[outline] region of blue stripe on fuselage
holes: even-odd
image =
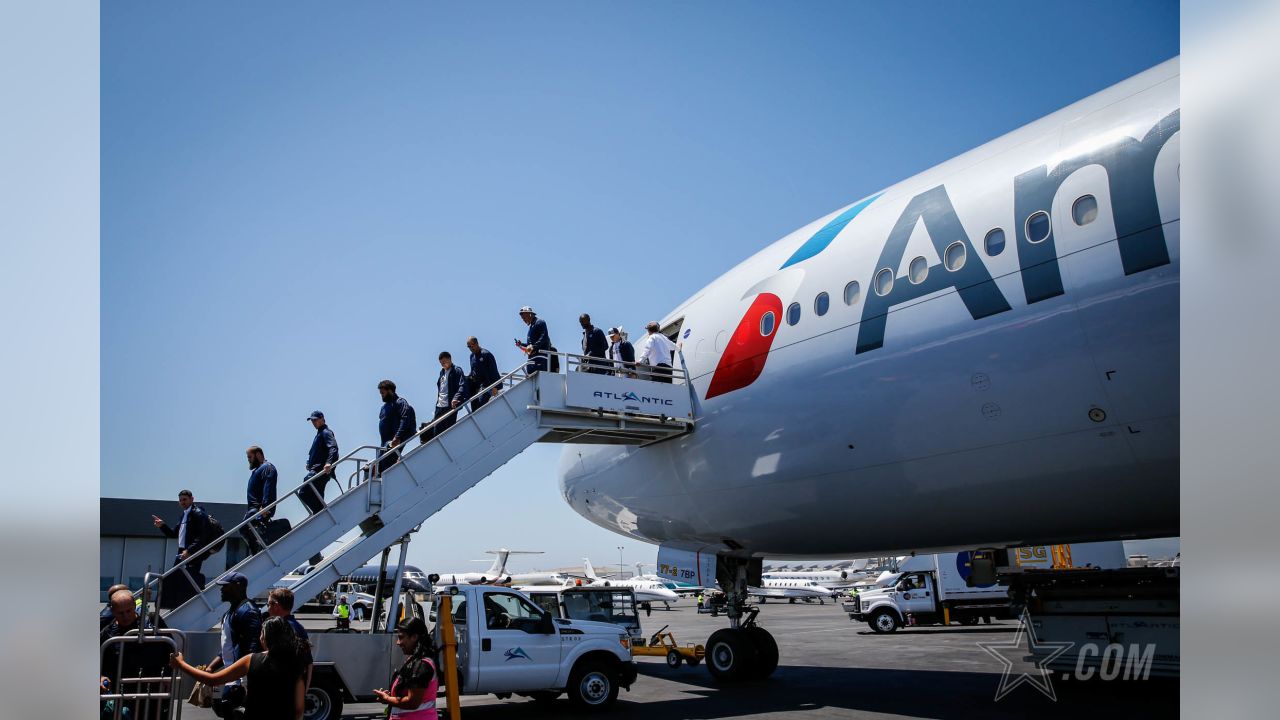
[[[865,208],[884,193],[878,193],[855,204],[828,223],[796,250],[793,254],[779,269],[783,269],[797,263],[808,259],[822,252],[848,223],[852,220]]]

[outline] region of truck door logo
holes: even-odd
[[[531,658],[521,647],[505,650],[505,660],[509,661],[517,658],[531,661]]]

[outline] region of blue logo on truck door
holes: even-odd
[[[505,650],[505,657],[506,661],[519,658],[531,661],[531,657],[520,647]]]

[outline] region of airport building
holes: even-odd
[[[152,515],[159,516],[173,528],[180,518],[180,509],[175,499],[158,500],[117,498],[100,498],[100,601],[106,602],[106,589],[115,584],[124,582],[134,589],[141,588],[146,571],[158,572],[168,569],[177,551],[177,540],[168,538],[153,524]],[[225,547],[208,558],[201,571],[210,579],[247,556],[247,546],[242,539],[235,537],[227,540]],[[229,529],[243,518],[246,505],[231,503],[196,503]]]

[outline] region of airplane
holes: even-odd
[[[808,580],[832,590],[848,588],[867,577],[867,573],[854,570],[829,570],[791,571],[783,569],[771,572],[763,573],[762,578],[767,579],[791,581]]]
[[[747,606],[749,586],[757,584],[763,558],[860,557],[1104,540],[1166,537],[1179,535],[1180,70],[1177,57],[899,183],[871,193],[767,246],[694,293],[660,320],[661,331],[679,344],[672,363],[688,376],[696,423],[692,432],[646,446],[568,445],[561,454],[560,491],[571,508],[595,524],[633,539],[659,545],[659,565],[714,576],[725,593],[729,625],[707,639],[708,664],[717,680],[769,676],[777,666],[777,644]],[[866,513],[868,507],[901,511]]]
[[[809,579],[789,579],[764,577],[760,586],[748,586],[748,595],[758,597],[763,604],[768,598],[787,599],[792,603],[797,599],[811,600],[818,599],[821,604],[825,604],[825,599],[833,597],[834,593],[833,589],[820,585],[816,581]]]
[[[492,554],[496,556],[489,568],[484,573],[472,572],[462,572],[440,573],[436,584],[500,584],[511,585],[515,580],[515,576],[506,573],[506,566],[509,556],[515,554],[540,554],[542,551],[522,551],[503,548],[496,550],[485,551],[488,554]]]
[[[637,572],[635,578],[637,579],[650,580],[658,582],[668,589],[680,596],[695,595],[706,590],[706,587],[690,583],[673,580],[654,574],[648,574],[644,573],[643,563],[637,562],[635,565]]]
[[[679,595],[666,587],[662,582],[640,578],[620,579],[607,579],[599,577],[596,573],[589,559],[583,557],[584,571],[590,587],[627,587],[633,590],[637,604],[660,602],[669,610],[670,604],[679,600]]]
[[[405,565],[401,584],[403,590],[418,593],[432,593],[432,586],[427,576],[417,566]],[[337,582],[351,582],[363,585],[376,585],[380,572],[380,564],[367,564],[349,574],[341,576]],[[315,568],[308,563],[303,563],[275,583],[273,587],[289,587]],[[388,592],[390,589],[390,583],[394,583],[395,563],[388,563],[387,572]]]

